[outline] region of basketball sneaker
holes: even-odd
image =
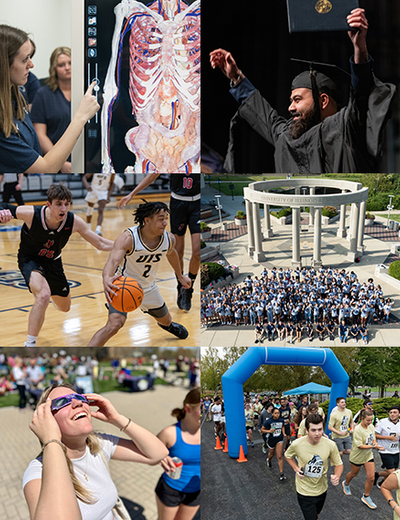
[[[192,288],[188,289],[186,289],[182,287],[180,291],[180,300],[178,296],[178,306],[181,310],[190,311],[191,307],[191,302],[193,293],[193,289]]]
[[[170,326],[165,326],[158,323],[159,326],[163,329],[180,339],[185,339],[187,338],[189,334],[187,330],[183,325],[173,322],[171,322]]]

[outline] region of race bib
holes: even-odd
[[[318,478],[322,477],[324,469],[323,462],[323,461],[318,455],[314,455],[314,456],[305,466],[304,471],[304,475],[311,478]]]

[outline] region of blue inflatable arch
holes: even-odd
[[[349,377],[336,357],[330,349],[315,348],[275,347],[250,347],[225,373],[222,377],[222,383],[225,407],[226,424],[229,455],[234,458],[239,458],[240,445],[242,446],[245,454],[247,454],[247,448],[243,394],[243,383],[262,365],[285,365],[320,366],[332,382],[328,417],[336,403],[336,398],[340,396],[346,397],[349,381]]]

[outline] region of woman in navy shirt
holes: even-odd
[[[0,25],[0,168],[0,173],[57,173],[65,163],[87,121],[91,119],[100,108],[92,93],[95,83],[90,86],[80,103],[71,124],[56,144],[43,158],[38,138],[27,111],[27,105],[18,87],[26,84],[29,72],[34,66],[31,59],[32,45],[27,33],[19,29],[4,25]]]

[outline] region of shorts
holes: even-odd
[[[352,447],[352,439],[350,435],[344,438],[336,438],[332,439],[336,444],[338,448],[339,452],[345,450],[350,450]]]
[[[275,449],[278,444],[283,443],[283,438],[279,437],[278,437],[274,439],[273,435],[270,434],[270,435],[267,441],[267,445],[269,449]]]
[[[108,199],[108,192],[107,190],[103,190],[99,191],[94,189],[91,190],[93,191],[88,192],[85,198],[85,201],[89,203],[93,203],[93,204],[99,201],[105,200],[106,202]]]
[[[151,314],[151,311],[160,311],[162,312],[157,314],[157,317],[162,318],[168,313],[168,309],[159,291],[158,287],[155,285],[149,289],[145,289],[142,303],[140,309],[145,313]],[[112,305],[109,305],[109,314],[117,313],[127,317],[127,313],[119,311],[112,307]]]
[[[352,462],[349,458],[349,462],[353,465],[357,467],[361,467],[365,464],[367,463],[374,462],[374,458],[372,458],[365,463],[359,464],[360,463],[356,463]]]
[[[174,235],[181,236],[185,236],[188,225],[191,234],[195,234],[200,233],[200,200],[194,201],[183,201],[175,199],[171,195],[170,204],[170,221],[171,231]]]
[[[200,505],[200,490],[195,492],[187,493],[171,488],[164,480],[162,476],[161,476],[155,489],[155,492],[157,496],[164,505],[168,507],[176,507],[183,504],[190,507],[196,507]]]
[[[322,510],[327,496],[327,491],[322,494],[317,496],[307,496],[297,493],[298,502],[303,514],[305,520],[317,520],[318,516]]]
[[[387,454],[380,453],[380,455],[382,462],[383,466],[388,470],[392,469],[396,470],[398,468],[399,464],[399,453],[385,453]]]
[[[253,425],[246,425],[246,431],[249,430],[253,430]]]
[[[31,274],[34,271],[39,272],[46,280],[50,288],[52,296],[56,296],[67,297],[70,293],[69,285],[64,272],[61,258],[51,261],[41,263],[35,259],[22,255],[18,255],[18,265],[28,287],[30,292],[32,292],[29,286],[30,282]]]

